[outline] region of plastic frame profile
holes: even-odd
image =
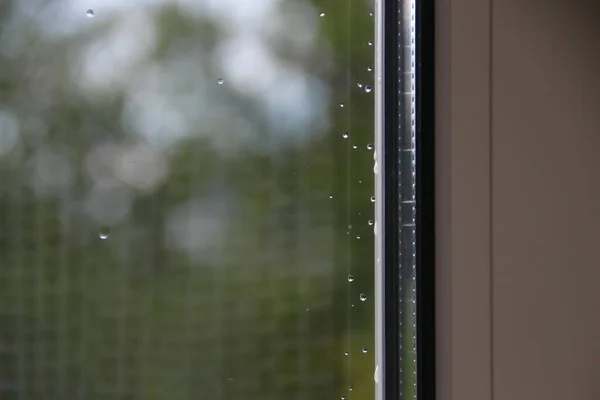
[[[402,49],[407,31],[401,22],[406,4],[404,0],[379,0],[376,4],[376,136],[375,145],[379,167],[375,190],[377,199],[375,213],[378,224],[376,231],[376,290],[378,294],[376,304],[376,368],[375,375],[377,400],[403,400],[406,389],[405,384],[415,380],[403,379],[402,362],[403,351],[401,325],[403,316],[401,293],[402,278],[400,250],[400,153],[401,93],[398,86],[403,84],[402,67],[403,59]],[[435,171],[434,127],[435,123],[434,39],[435,35],[434,16],[434,0],[415,0],[415,29],[414,82],[415,110],[414,149],[415,217],[416,343],[415,347],[416,361],[416,399],[421,400],[434,400],[436,395],[435,342]]]

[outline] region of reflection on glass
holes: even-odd
[[[400,137],[399,150],[399,218],[398,222],[399,236],[400,286],[401,316],[400,320],[401,350],[401,377],[403,397],[417,399],[417,335],[416,254],[417,250],[416,245],[416,159],[416,127],[415,54],[416,0],[402,0],[402,6],[399,10],[398,17],[398,24],[406,29],[399,29],[400,34],[399,41],[402,45],[398,56],[399,60],[399,71],[402,77],[398,83],[399,91],[402,95],[399,100],[399,118],[402,122],[399,132]]]
[[[373,300],[373,71],[373,15],[363,0],[161,0],[5,0],[0,5],[0,399],[257,399],[372,398],[373,389]]]

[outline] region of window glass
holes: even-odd
[[[374,9],[365,0],[5,0],[0,3],[0,399],[290,399],[373,398],[374,389],[374,178]]]

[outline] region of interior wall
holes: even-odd
[[[558,1],[492,0],[492,278],[493,400],[556,399],[600,399],[600,191],[600,43],[600,8],[595,2],[584,0]]]
[[[491,400],[491,329],[490,240],[491,228],[490,138],[490,0],[436,0],[436,237],[436,391],[438,400]]]
[[[450,400],[600,399],[600,111],[600,3],[587,0],[436,0],[436,112],[437,334],[437,399]]]

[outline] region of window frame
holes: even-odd
[[[400,197],[398,192],[399,174],[398,140],[399,110],[398,82],[401,74],[398,50],[401,38],[399,21],[403,0],[380,0],[377,4],[377,21],[376,25],[378,94],[376,108],[376,146],[380,159],[382,170],[376,181],[376,192],[379,199],[376,206],[376,216],[380,223],[378,235],[381,239],[376,249],[376,290],[378,294],[376,316],[377,365],[376,374],[377,389],[376,398],[380,400],[398,400],[403,398],[403,388],[401,383],[402,369],[400,358],[403,350],[400,330],[401,314],[399,287],[399,210]],[[435,22],[434,0],[415,0],[416,13],[415,30],[415,136],[416,270],[416,396],[418,400],[434,400],[436,395],[435,340],[435,221],[435,63]]]

